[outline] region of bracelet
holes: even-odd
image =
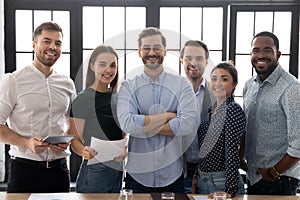
[[[272,168],[272,170],[277,174],[275,175],[280,176],[281,175],[276,169],[274,165]]]
[[[267,171],[267,175],[273,180],[274,180],[278,177],[273,177],[270,172],[271,168],[268,168]]]

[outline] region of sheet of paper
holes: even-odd
[[[195,195],[191,196],[196,200],[209,200],[207,196],[208,195],[204,196],[193,196]]]
[[[71,194],[73,193],[67,193],[69,194],[63,193],[33,193],[29,196],[28,200],[71,200],[69,199],[75,200],[80,199],[74,195]]]
[[[193,196],[194,200],[212,200],[208,198],[206,194],[206,196],[197,196],[193,195],[192,198]],[[233,200],[230,198],[226,198],[226,200]]]
[[[94,137],[91,138],[91,143],[90,147],[94,149],[97,153],[97,154],[94,158],[89,160],[88,163],[88,165],[95,164],[95,163],[104,162],[112,160],[123,153],[125,149],[125,145],[127,145],[127,138],[125,138],[121,140],[113,141],[101,140]]]

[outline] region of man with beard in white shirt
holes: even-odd
[[[61,52],[63,35],[61,27],[57,24],[53,22],[45,22],[36,28],[33,35],[33,41],[32,46],[35,53],[34,59],[32,63],[24,68],[4,75],[0,83],[0,141],[10,145],[10,149],[9,153],[11,157],[8,177],[7,192],[20,192],[24,193],[41,192],[69,192],[70,178],[69,171],[67,167],[66,157],[70,155],[68,148],[68,143],[54,145],[41,141],[46,135],[61,136],[67,134],[65,128],[68,123],[68,116],[71,103],[76,96],[76,92],[74,82],[68,77],[58,74],[53,68],[53,66],[60,56]],[[8,121],[9,126],[4,125]]]

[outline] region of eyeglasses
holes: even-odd
[[[157,53],[161,53],[164,48],[165,47],[163,47],[160,45],[155,45],[152,47],[149,45],[145,45],[141,47],[141,50],[145,53],[149,53],[151,50],[152,48],[154,52]]]
[[[191,63],[193,60],[194,58],[195,62],[201,62],[205,60],[206,59],[202,56],[185,56],[183,57],[187,62]]]
[[[265,48],[261,50],[262,49],[256,48],[252,49],[251,54],[256,55],[260,54],[262,51],[262,54],[267,55],[273,54],[274,52],[273,48],[269,47]]]

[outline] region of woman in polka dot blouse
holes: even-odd
[[[211,80],[210,89],[212,93],[216,98],[216,101],[208,111],[206,118],[201,123],[198,132],[198,138],[200,150],[199,157],[199,162],[197,176],[198,192],[202,194],[209,194],[208,197],[213,199],[213,192],[220,191],[225,191],[228,198],[233,197],[237,194],[243,194],[244,192],[243,182],[238,170],[239,168],[239,150],[242,134],[245,133],[245,128],[246,120],[244,112],[239,104],[234,101],[233,93],[238,82],[237,70],[231,62],[222,62],[213,69],[211,73]]]

